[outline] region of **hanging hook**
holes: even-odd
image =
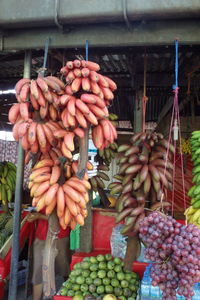
[[[47,62],[48,52],[50,40],[50,38],[48,37],[45,42],[44,55],[43,67],[38,70],[38,73],[43,77],[45,74],[46,68],[47,70],[46,66]]]
[[[131,30],[131,24],[128,18],[127,11],[127,0],[122,0],[123,12],[123,14],[124,20],[129,31]]]
[[[55,6],[54,21],[55,23],[58,28],[63,31],[63,25],[60,24],[58,19],[58,15],[59,3],[60,3],[59,0],[55,0]]]
[[[85,45],[85,53],[86,61],[88,61],[89,49],[89,44],[88,40],[86,40]]]

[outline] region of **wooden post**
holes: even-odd
[[[84,226],[80,228],[80,252],[90,253],[92,250],[92,229],[93,225],[92,218],[92,190],[91,192],[90,190],[89,195],[90,200],[87,205],[88,215],[86,219],[85,220],[85,224]]]
[[[132,265],[133,263],[137,258],[140,254],[140,243],[138,235],[137,235],[133,237],[128,237],[127,242],[127,248],[125,257],[124,261],[125,269],[131,271],[132,271]],[[141,131],[142,129],[142,94],[139,90],[136,94],[134,114],[134,132],[136,133]]]
[[[56,246],[57,235],[59,232],[59,225],[58,218],[55,210],[53,213],[49,216],[48,225],[48,230],[47,237],[45,242],[45,246],[43,260],[43,266],[42,270],[43,274],[43,292],[45,297],[50,297],[54,295],[56,291],[55,280],[55,259],[57,255],[58,252]]]

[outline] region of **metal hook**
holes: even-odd
[[[124,20],[129,31],[131,30],[131,24],[128,18],[127,11],[127,0],[122,0],[123,12],[123,14]]]
[[[63,31],[63,25],[60,24],[58,18],[58,14],[59,4],[59,0],[55,0],[55,6],[54,21],[55,23],[58,28]]]

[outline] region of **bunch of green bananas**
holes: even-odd
[[[192,171],[193,175],[193,180],[192,180],[194,184],[190,189],[188,193],[188,196],[191,197],[191,203],[193,208],[196,209],[200,209],[200,131],[195,131],[193,132],[190,140],[192,152],[192,159],[194,167]]]
[[[195,225],[199,228],[200,228],[200,209],[196,209],[192,206],[188,207],[184,213],[184,214],[186,217],[187,222]]]
[[[99,152],[99,156],[103,159],[103,161],[107,166],[109,166],[113,158],[114,159],[116,157],[118,146],[116,142],[110,144],[105,148],[101,150],[100,148]],[[111,113],[108,118],[116,128],[117,125],[118,115]]]
[[[15,191],[16,177],[16,166],[11,162],[3,161],[5,162],[0,162],[0,200],[4,206],[8,201],[9,203],[12,199],[13,192]]]
[[[98,187],[104,189],[105,187],[104,181],[102,180],[108,181],[110,180],[109,176],[105,173],[102,171],[109,171],[109,167],[106,165],[99,165],[97,169],[98,170],[97,175],[90,178],[90,182],[92,189],[96,192],[98,191]]]
[[[181,138],[181,147],[179,147],[179,151],[180,153],[182,149],[182,153],[185,154],[191,154],[191,147],[190,140],[188,139]]]

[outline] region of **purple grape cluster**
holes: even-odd
[[[147,247],[145,251],[145,257],[149,260],[155,262],[151,269],[152,286],[158,285],[163,292],[163,300],[171,300],[176,299],[176,291],[179,295],[183,295],[187,300],[191,300],[193,295],[193,284],[200,281],[200,230],[195,225],[191,224],[186,226],[182,225],[170,216],[165,216],[158,212],[154,212],[142,220],[140,224],[139,236],[143,242]]]

